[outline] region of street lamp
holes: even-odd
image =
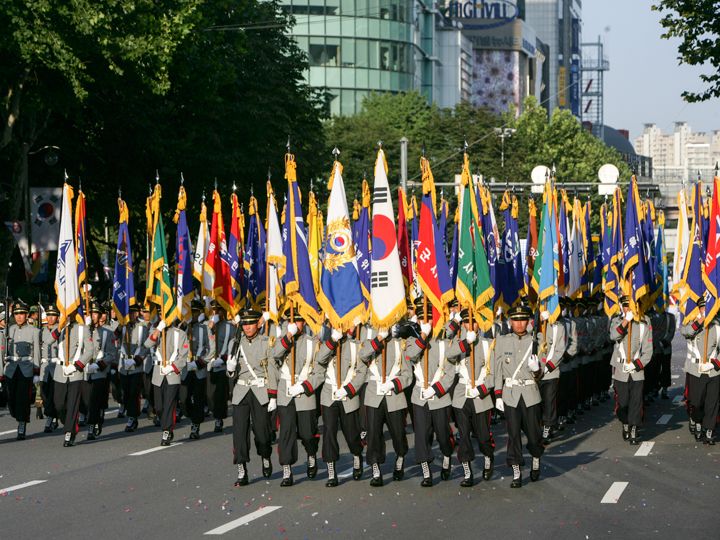
[[[501,142],[501,169],[504,169],[504,142],[506,138],[510,138],[517,130],[513,128],[509,128],[505,127],[506,128],[494,128],[495,134],[500,138]]]

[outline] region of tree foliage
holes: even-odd
[[[701,80],[707,86],[699,92],[683,91],[682,96],[687,102],[702,102],[720,96],[720,3],[716,0],[661,0],[652,6],[653,10],[658,11],[662,16],[660,23],[665,30],[661,37],[666,39],[677,38],[681,40],[678,50],[678,61],[693,66],[710,66],[710,73],[700,75]]]

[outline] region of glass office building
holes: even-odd
[[[310,85],[317,88],[326,88],[329,93],[329,113],[333,115],[348,115],[356,113],[360,108],[363,97],[372,91],[399,92],[421,87],[416,82],[414,1],[410,0],[284,0],[281,4],[283,10],[295,17],[296,23],[292,32],[300,48],[307,53],[310,66],[307,76]]]

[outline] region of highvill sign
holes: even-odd
[[[464,22],[463,26],[467,28],[492,28],[504,25],[518,18],[519,12],[517,5],[513,1],[507,0],[501,0],[489,2],[480,0],[476,1],[469,0],[463,1],[457,1],[453,0],[448,3],[446,8],[442,10],[444,15],[450,18],[472,20],[472,23]]]

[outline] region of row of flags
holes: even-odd
[[[226,231],[220,194],[214,190],[210,216],[203,200],[194,244],[186,215],[187,195],[181,184],[173,221],[177,228],[174,261],[169,261],[160,204],[162,192],[159,182],[146,202],[147,237],[145,298],[153,303],[166,324],[190,318],[192,298],[218,302],[232,317],[245,305],[268,311],[272,319],[300,314],[315,330],[327,319],[334,328],[347,329],[369,320],[377,327],[389,327],[405,315],[407,302],[422,298],[437,333],[449,318],[449,302],[455,297],[461,307],[468,308],[482,330],[489,330],[497,316],[519,302],[530,302],[553,323],[560,315],[560,298],[601,298],[608,317],[619,311],[620,296],[627,295],[638,318],[652,308],[663,312],[673,295],[685,317],[696,317],[701,296],[708,297],[708,314],[720,311],[716,298],[720,282],[720,203],[717,178],[711,204],[703,205],[701,186],[693,188],[691,225],[681,222],[675,255],[676,265],[671,287],[665,251],[664,216],[649,200],[641,200],[636,179],[632,177],[624,199],[620,186],[593,217],[591,202],[570,197],[548,177],[541,201],[529,200],[527,233],[524,252],[520,241],[518,200],[512,192],[503,193],[499,207],[502,223],[497,222],[490,189],[471,174],[468,156],[464,154],[456,213],[452,219],[446,199],[438,200],[430,161],[421,157],[422,197],[419,203],[398,188],[396,213],[383,149],[378,150],[372,187],[363,180],[361,200],[349,207],[344,185],[342,164],[336,158],[328,181],[329,196],[325,220],[312,190],[304,214],[295,156],[289,153],[285,157],[286,196],[280,206],[269,181],[264,216],[254,195],[248,203],[247,221],[235,191],[231,196],[230,226]],[[63,189],[56,288],[61,321],[82,320],[88,299],[85,263],[86,212],[84,195],[80,189],[72,217],[73,188],[66,183]],[[127,322],[130,307],[139,300],[135,287],[136,260],[131,251],[127,204],[119,198],[119,223],[112,300],[119,322]],[[600,223],[596,235],[592,231],[593,218]]]

